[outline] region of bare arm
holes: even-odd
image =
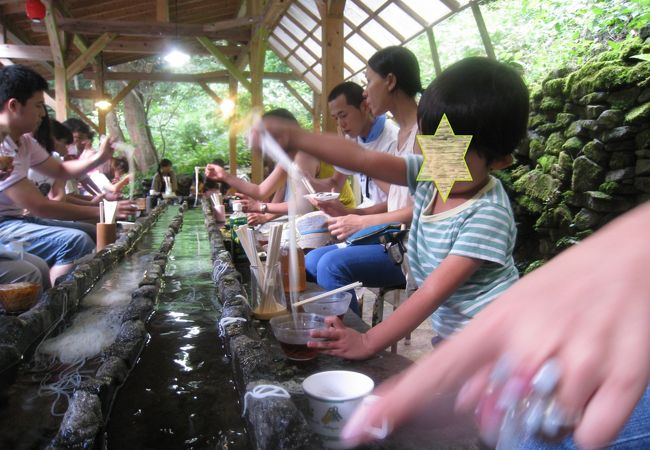
[[[454,255],[450,255],[428,276],[421,287],[404,303],[385,320],[364,334],[345,327],[337,317],[328,317],[325,322],[333,327],[311,332],[312,337],[319,337],[329,339],[325,341],[312,341],[308,343],[309,347],[321,349],[325,353],[350,359],[364,359],[380,351],[400,339],[414,329],[431,314],[481,266],[481,260]]]
[[[347,179],[347,175],[341,173],[335,170],[333,175],[330,177],[320,179],[315,177],[310,177],[310,182],[317,192],[341,192],[345,182]]]
[[[206,176],[217,181],[224,181],[238,192],[241,192],[257,200],[264,200],[277,190],[286,179],[286,173],[281,167],[276,166],[269,176],[258,185],[243,180],[227,172],[221,167],[217,165],[209,164],[206,168]]]
[[[54,158],[50,157],[43,162],[32,168],[38,172],[53,178],[60,179],[68,179],[80,176],[100,165],[112,156],[112,140],[105,139],[99,151],[90,158],[82,160],[81,159],[61,162]]]
[[[413,206],[411,205],[394,211],[377,214],[361,216],[357,215],[350,215],[332,218],[328,220],[328,228],[332,235],[339,240],[343,240],[359,230],[372,226],[393,222],[397,222],[410,224],[413,212]]]
[[[26,209],[32,214],[37,217],[67,220],[94,219],[99,218],[99,208],[92,206],[83,206],[70,204],[65,202],[53,201],[43,196],[37,188],[30,182],[26,178],[5,189],[6,194],[14,204],[20,208]]]

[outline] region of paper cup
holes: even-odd
[[[362,400],[373,390],[374,386],[372,379],[363,374],[350,371],[327,371],[314,374],[305,379],[302,385],[309,402],[309,407],[306,417],[313,431],[320,436],[325,447],[337,449],[348,447],[340,440],[340,434],[346,423]]]
[[[97,223],[96,228],[96,250],[99,251],[108,245],[114,243],[116,240],[116,223]]]

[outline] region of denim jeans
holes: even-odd
[[[340,248],[334,245],[318,248],[308,253],[305,258],[305,266],[308,276],[322,287],[328,290],[349,284],[356,281],[360,281],[367,287],[386,287],[402,285],[406,282],[400,266],[393,263],[385,251],[382,245],[373,244],[371,245],[359,245]],[[359,314],[358,303],[353,289],[352,292],[352,301],[350,307],[354,313]]]
[[[47,225],[48,221],[33,217],[21,218],[11,218],[7,217],[0,221],[0,242],[8,242],[16,239],[29,244],[24,247],[25,251],[40,257],[47,262],[48,266],[70,264],[95,250],[95,244],[86,232],[72,228],[67,228]]]
[[[621,432],[614,442],[604,448],[614,450],[635,450],[650,449],[650,386],[648,386],[644,395],[641,399]],[[536,439],[530,439],[517,446],[517,450],[576,450],[577,447],[571,438],[567,438],[562,442],[558,444],[549,444]]]

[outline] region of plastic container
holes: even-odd
[[[318,352],[315,349],[307,348],[307,342],[319,340],[315,338],[310,337],[310,331],[316,329],[324,328],[325,324],[324,317],[316,314],[306,313],[297,313],[293,314],[287,314],[272,318],[270,322],[273,333],[280,344],[285,354],[289,359],[297,361],[305,361],[310,360],[316,357]]]
[[[262,320],[268,320],[279,315],[283,315],[287,313],[286,301],[282,283],[282,277],[280,273],[280,265],[278,262],[274,267],[265,272],[263,277],[260,277],[260,269],[256,266],[250,266],[251,276],[251,294],[250,305],[255,318]]]
[[[342,320],[349,307],[352,297],[351,293],[347,292],[340,292],[304,305],[302,307],[306,313],[313,313],[325,316],[331,316],[336,315]],[[318,293],[309,293],[301,295],[299,300],[301,301],[316,295]]]

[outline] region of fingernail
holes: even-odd
[[[539,369],[533,378],[531,383],[534,391],[543,396],[551,394],[558,384],[560,376],[560,367],[558,361],[555,359],[550,359]]]
[[[554,401],[548,409],[544,418],[541,429],[544,435],[550,437],[554,437],[558,435],[561,427],[566,426],[567,415],[557,401]]]
[[[523,395],[526,385],[525,381],[520,377],[514,377],[507,381],[497,401],[496,406],[499,409],[504,411],[515,407]]]
[[[540,398],[534,398],[530,403],[524,417],[524,425],[526,433],[529,436],[536,434],[541,428],[544,417],[544,413],[548,405],[548,402]]]
[[[517,448],[517,444],[520,433],[519,430],[517,414],[515,408],[511,408],[504,416],[498,435],[496,447],[496,450],[509,450]]]

